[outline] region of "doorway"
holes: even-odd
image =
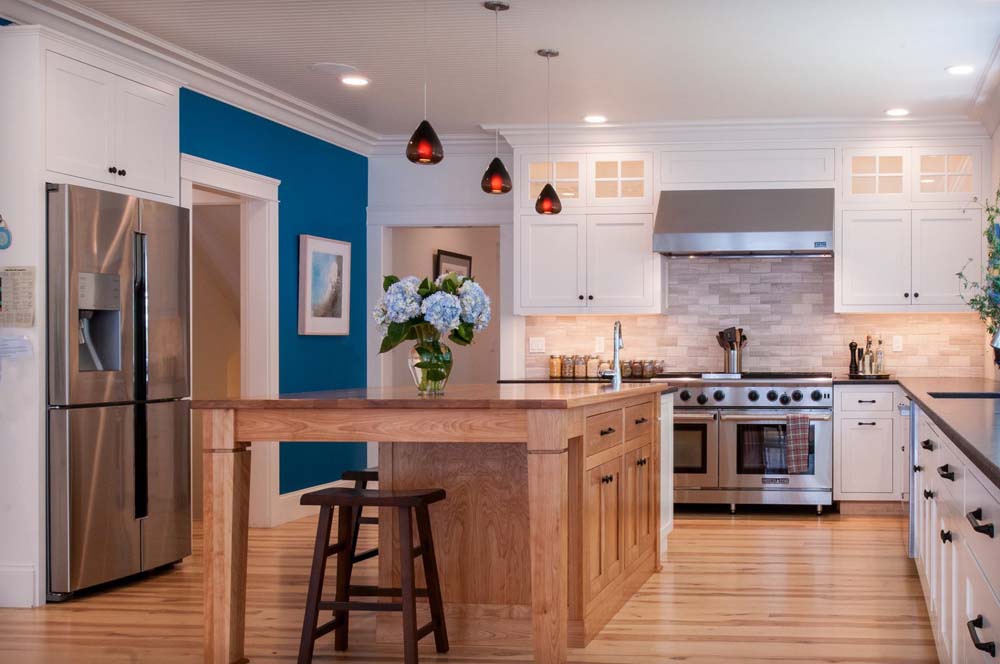
[[[434,275],[435,257],[439,250],[471,257],[472,275],[490,297],[493,322],[482,332],[476,335],[474,343],[464,348],[450,342],[456,361],[448,384],[496,383],[500,376],[500,229],[495,226],[471,227],[396,227],[391,229],[391,260],[387,273],[402,277],[412,275],[421,277]],[[413,385],[407,361],[410,345],[404,344],[389,353],[390,368],[387,373],[392,385]]]

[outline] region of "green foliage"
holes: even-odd
[[[986,324],[990,334],[995,333],[1000,326],[1000,225],[996,222],[1000,214],[1000,188],[992,201],[987,200],[984,206],[987,218],[986,228],[984,233],[987,243],[988,255],[981,282],[968,279],[965,274],[965,268],[957,274],[963,289],[962,299],[973,310],[978,313],[982,321]]]

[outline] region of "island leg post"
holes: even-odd
[[[203,414],[203,542],[204,608],[205,631],[204,636],[204,663],[209,664],[235,664],[248,661],[244,654],[250,467],[251,456],[248,444],[235,441],[235,410],[205,410]]]
[[[567,507],[568,467],[567,411],[529,411],[527,450],[533,634],[534,662],[541,664],[563,664],[567,661],[568,637],[568,517]]]

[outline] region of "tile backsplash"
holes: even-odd
[[[744,370],[802,370],[846,373],[849,362],[848,342],[855,340],[863,346],[866,334],[882,337],[889,372],[901,376],[983,377],[987,338],[985,328],[976,314],[834,314],[834,267],[832,258],[717,259],[707,258],[669,260],[669,314],[622,316],[531,316],[526,322],[526,378],[547,376],[549,354],[582,354],[595,352],[595,337],[603,337],[609,350],[613,320],[622,320],[625,346],[622,357],[665,360],[668,371],[722,371],[722,352],[714,338],[718,331],[729,326],[743,327],[750,341],[744,352]],[[545,337],[546,354],[527,352],[529,337]],[[902,337],[903,349],[897,353],[891,349],[895,335]]]

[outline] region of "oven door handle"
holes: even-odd
[[[721,414],[721,421],[748,422],[758,422],[763,423],[787,421],[787,416],[779,415],[775,416],[761,415],[737,415]],[[827,414],[823,415],[814,415],[810,414],[808,417],[810,421],[828,421],[832,420],[832,415]]]
[[[690,414],[678,414],[675,410],[674,419],[675,423],[716,421],[718,415],[714,412],[710,413]]]

